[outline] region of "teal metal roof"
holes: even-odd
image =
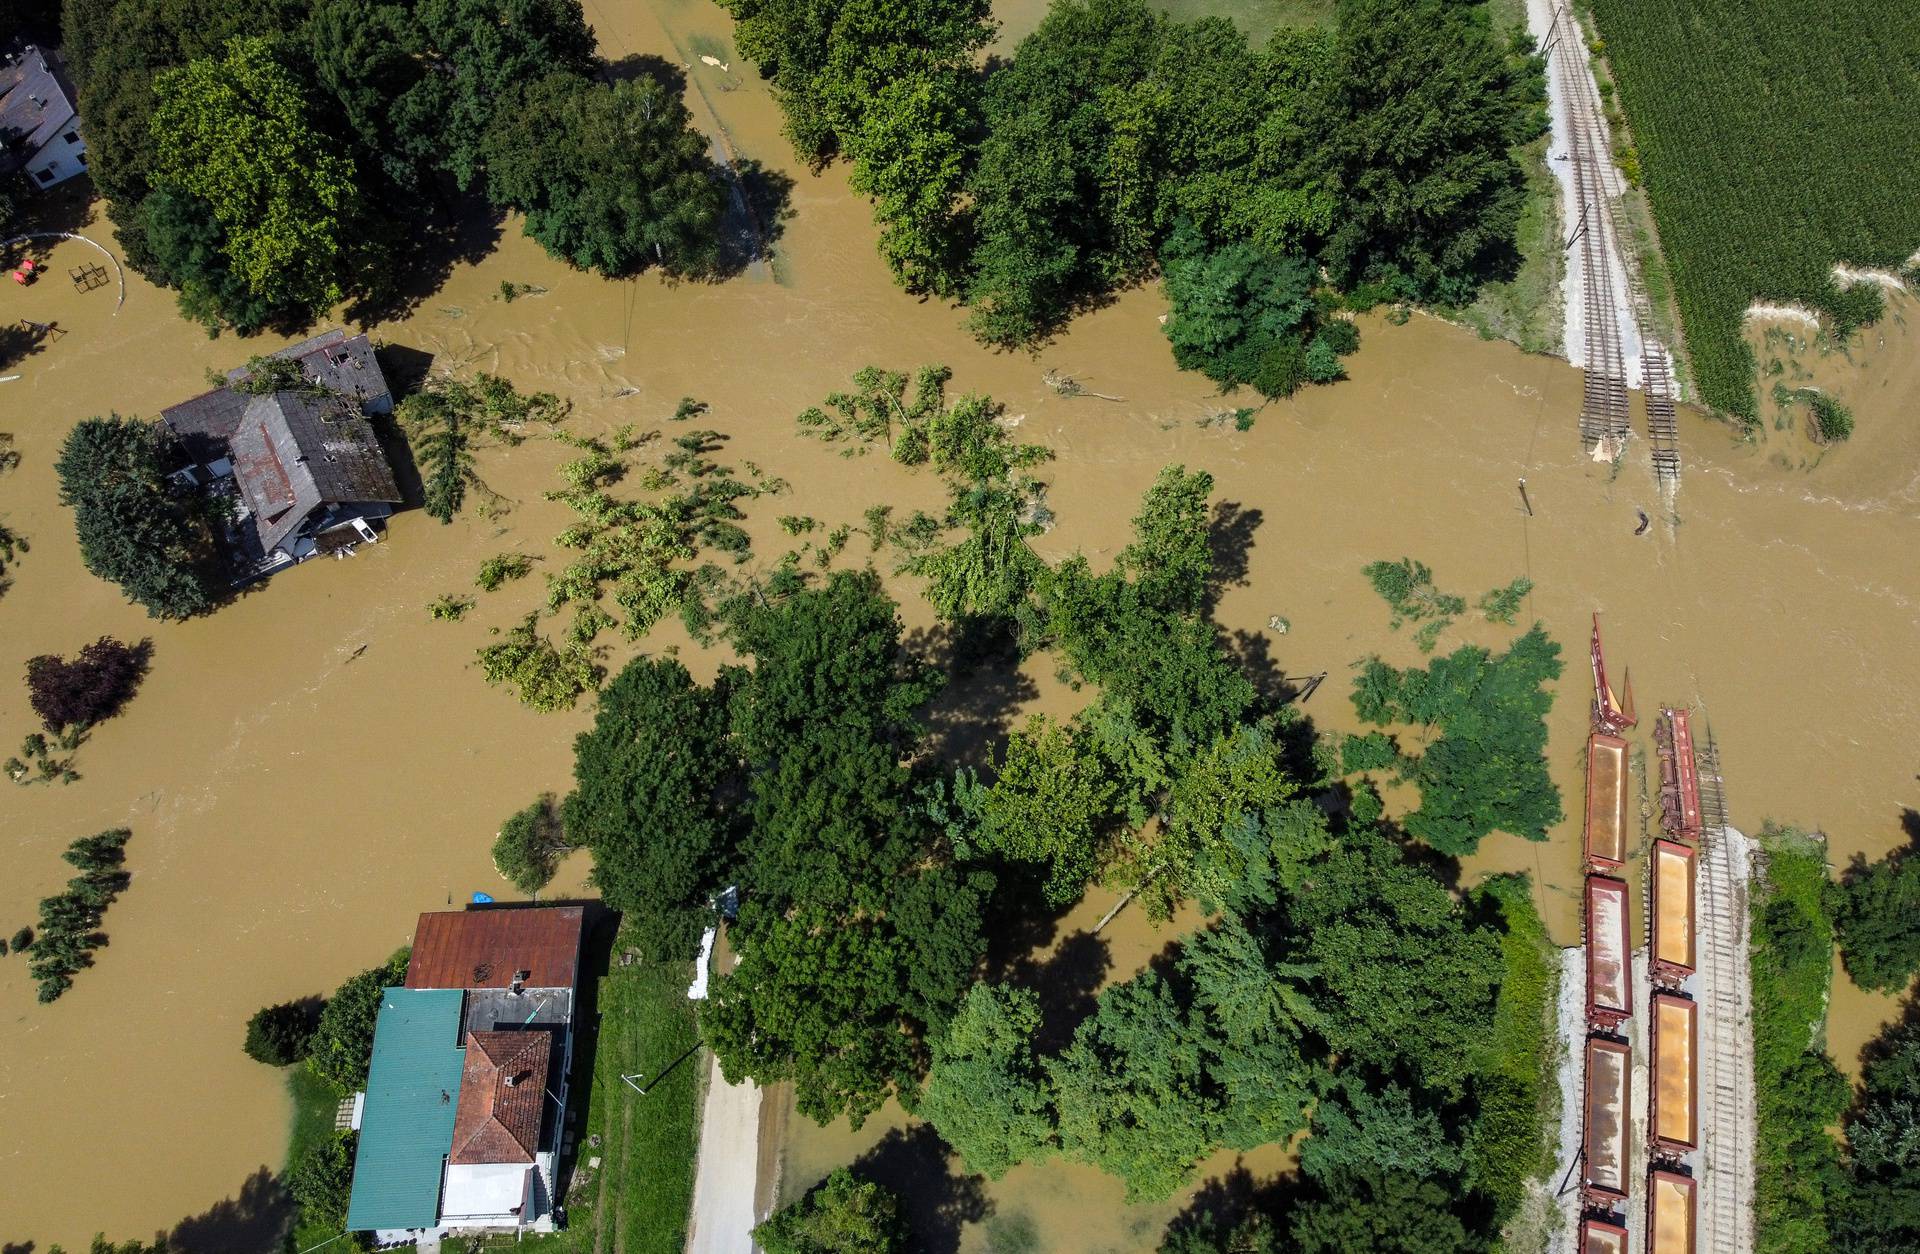
[[[460,1034],[464,993],[459,990],[426,990],[391,988],[385,990],[377,1021],[348,1214],[348,1230],[424,1228],[437,1225],[444,1162],[450,1151],[464,1060]]]

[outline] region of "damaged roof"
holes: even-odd
[[[280,392],[250,398],[229,444],[237,482],[252,513],[263,550],[271,553],[316,507],[325,504],[374,501],[400,503],[401,495],[374,431],[355,403],[339,396]]]

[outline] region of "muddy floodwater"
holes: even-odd
[[[1200,422],[1223,406],[1202,378],[1175,372],[1160,332],[1157,291],[1129,292],[1037,355],[990,353],[971,342],[954,310],[899,294],[875,257],[868,214],[838,172],[795,169],[768,95],[731,49],[726,19],[703,0],[613,6],[586,5],[610,56],[652,52],[688,66],[699,123],[795,180],[775,266],[723,284],[612,283],[560,267],[504,222],[497,249],[374,335],[432,356],[434,370],[487,370],[570,399],[578,432],[663,422],[683,394],[707,401],[731,466],[752,462],[792,482],[792,496],[749,505],[757,564],[789,548],[775,514],[854,524],[867,505],[937,509],[940,485],[875,456],[849,459],[795,435],[792,418],[864,365],[950,364],[956,389],[989,391],[1058,459],[1048,470],[1058,526],[1037,542],[1046,556],[1115,554],[1141,491],[1171,461],[1209,469],[1244,538],[1244,567],[1218,611],[1246,654],[1276,674],[1330,676],[1306,710],[1328,732],[1352,728],[1347,668],[1366,653],[1418,660],[1358,571],[1370,559],[1415,556],[1466,598],[1525,574],[1537,585],[1525,609],[1567,647],[1548,749],[1567,813],[1579,810],[1588,614],[1603,613],[1611,664],[1630,669],[1642,712],[1662,702],[1699,704],[1721,749],[1734,822],[1753,831],[1768,817],[1825,829],[1837,860],[1901,843],[1900,808],[1919,805],[1914,727],[1920,724],[1920,363],[1905,306],[1847,361],[1818,362],[1859,417],[1853,442],[1815,459],[1786,432],[1747,446],[1704,417],[1682,416],[1685,480],[1670,506],[1659,499],[1640,446],[1619,469],[1583,461],[1575,431],[1581,379],[1567,366],[1421,316],[1398,328],[1369,317],[1349,381],[1264,408],[1249,432]],[[149,416],[268,343],[209,339],[139,278],[82,295],[60,279],[85,248],[69,242],[47,252],[48,280],[4,293],[0,318],[57,322],[63,334],[1,373],[0,417],[23,461],[0,479],[0,520],[29,539],[0,610],[0,751],[33,728],[18,675],[26,657],[73,651],[102,634],[155,640],[153,671],[135,702],[78,750],[76,784],[0,789],[0,932],[12,932],[67,875],[59,850],[102,827],[129,826],[132,885],[106,918],[110,943],[56,1005],[36,1006],[22,959],[0,964],[0,1241],[82,1244],[98,1229],[122,1237],[176,1227],[199,1250],[255,1248],[260,1173],[280,1168],[289,1111],[281,1076],[241,1054],[244,1020],[262,1004],[322,992],[407,941],[414,913],[505,888],[486,852],[500,820],[540,792],[567,788],[571,738],[589,711],[539,717],[478,678],[473,651],[538,602],[538,577],[487,595],[464,623],[430,622],[427,601],[468,590],[481,559],[509,549],[550,555],[566,515],[542,497],[567,449],[546,440],[484,455],[480,471],[513,508],[443,526],[412,512],[352,559],[292,569],[200,622],[157,625],[82,568],[51,464],[72,422],[108,410]],[[1177,1206],[1123,1208],[1117,1183],[1058,1162],[954,1195],[958,1244],[984,1250],[992,1222],[1024,1221],[1048,1251],[1148,1250]],[[1466,871],[1527,870],[1557,939],[1577,940],[1578,824],[1567,820],[1544,845],[1492,837]],[[896,1126],[880,1117],[858,1136],[790,1121],[787,1192],[877,1144]],[[1126,977],[1179,934],[1129,912],[1108,928],[1093,983]],[[1832,1035],[1844,1064],[1887,1015],[1890,1003],[1840,989]],[[995,693],[1002,708],[1072,709],[1045,658]],[[1036,962],[1074,944],[1112,898],[1102,889],[1048,938]],[[1063,399],[1041,382],[1050,367],[1123,400]],[[676,647],[703,673],[718,663],[669,624],[640,647]],[[1504,642],[1512,630],[1462,620],[1439,645]],[[932,626],[912,580],[894,581],[909,627]],[[1257,1176],[1285,1165],[1277,1149],[1245,1164]],[[506,304],[502,281],[544,289]],[[581,886],[578,858],[555,889]],[[867,560],[858,535],[839,564]]]

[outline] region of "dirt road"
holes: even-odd
[[[737,1085],[726,1084],[716,1059],[711,1068],[704,1108],[687,1254],[745,1254],[752,1249],[751,1232],[757,1217],[754,1212],[761,1090],[750,1082]]]

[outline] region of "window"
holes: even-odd
[[[44,168],[36,172],[36,176],[40,181],[42,185],[51,184],[54,180],[54,171],[50,168]]]
[[[76,144],[80,141],[77,131],[69,131],[63,135],[64,141],[70,144]]]

